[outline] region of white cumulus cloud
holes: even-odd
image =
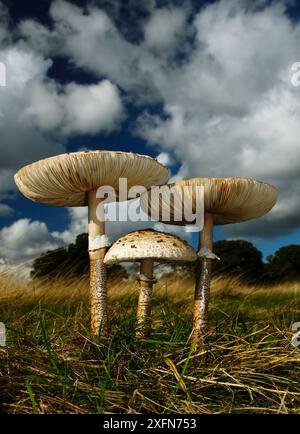
[[[106,133],[120,127],[125,111],[121,97],[124,91],[128,102],[140,109],[134,132],[160,153],[159,160],[168,164],[175,162],[181,166],[172,180],[200,176],[248,176],[272,183],[279,189],[279,201],[273,211],[264,218],[253,222],[228,226],[222,231],[225,236],[249,236],[273,237],[290,233],[299,227],[300,89],[291,84],[291,66],[299,60],[300,34],[300,21],[292,21],[286,11],[286,1],[275,2],[220,0],[202,7],[196,12],[184,6],[157,8],[152,1],[146,17],[136,24],[142,36],[134,41],[124,35],[113,16],[94,4],[84,9],[62,0],[55,0],[50,7],[51,29],[28,19],[19,25],[24,40],[12,43],[5,24],[0,33],[0,60],[4,59],[8,67],[8,87],[0,89],[0,141],[1,145],[0,168],[0,195],[12,187],[11,176],[16,167],[48,155],[56,154],[65,150],[56,135],[64,138],[68,135]],[[75,83],[59,84],[47,76],[52,63],[51,56],[55,54],[66,57],[73,67],[92,74],[99,81],[91,86]],[[53,246],[58,242],[67,242],[86,227],[86,210],[70,211],[70,224],[64,233],[44,235]],[[110,222],[106,227],[112,238],[122,233],[121,226]],[[124,231],[137,228],[136,224],[124,224]],[[4,11],[0,21],[8,20]],[[10,253],[11,258],[18,253]]]
[[[122,101],[117,88],[108,80],[104,80],[94,85],[81,85],[74,83],[67,84],[66,86],[57,86],[53,81],[46,83],[38,83],[33,86],[26,113],[33,118],[33,123],[41,130],[48,131],[59,129],[62,135],[70,136],[76,134],[95,134],[101,132],[109,132],[120,127],[120,123],[124,117],[124,110]]]
[[[176,47],[181,41],[181,37],[185,35],[187,22],[186,21],[186,15],[185,10],[178,8],[160,8],[155,10],[155,11],[145,25],[144,30],[145,42],[146,46],[155,51],[155,52],[169,54],[173,52]]]
[[[49,232],[47,226],[44,222],[35,221],[25,218],[16,221],[12,224],[10,226],[4,227],[0,230],[0,257],[5,258],[10,262],[30,261],[43,252],[56,248],[61,244],[61,240],[57,238]]]

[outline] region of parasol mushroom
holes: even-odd
[[[155,261],[159,262],[164,261],[195,261],[197,257],[196,253],[192,247],[185,241],[176,236],[166,233],[149,229],[132,232],[118,239],[110,248],[105,256],[104,262],[107,264],[114,264],[120,262],[129,262],[136,261],[140,262],[140,273],[138,279],[140,285],[137,312],[137,320],[138,322],[136,334],[136,338],[145,338],[149,336],[150,332],[151,299],[153,283],[157,282],[153,278],[153,266]]]
[[[212,253],[213,239],[213,225],[221,225],[241,222],[260,217],[270,211],[277,201],[277,191],[272,185],[249,178],[231,177],[233,178],[194,178],[167,185],[169,189],[175,192],[175,196],[184,197],[186,203],[191,200],[194,214],[201,211],[204,215],[203,229],[199,234],[198,254],[199,258],[196,264],[196,275],[192,339],[193,345],[204,345],[204,337],[207,331],[207,319],[210,291],[210,282],[212,261],[218,258]],[[151,201],[151,191],[141,195],[141,208],[153,217],[165,223],[176,225],[190,225],[194,222],[186,219],[184,214],[178,208],[178,201],[170,204],[170,218],[165,220],[163,214],[164,208],[169,202],[165,200],[163,193],[157,202]],[[196,200],[197,196],[196,191],[198,187],[202,188],[204,193],[202,207],[196,207]],[[175,217],[181,214],[181,220]]]
[[[129,189],[134,186],[142,186],[148,188],[152,185],[166,183],[169,177],[169,172],[167,168],[151,157],[132,153],[99,150],[97,151],[77,152],[59,155],[35,162],[24,167],[17,172],[14,179],[20,191],[29,199],[46,204],[71,207],[88,205],[89,252],[90,260],[90,294],[91,316],[91,329],[93,334],[107,336],[107,316],[106,307],[107,303],[106,268],[103,261],[109,242],[108,238],[105,233],[104,210],[104,203],[103,198],[99,198],[97,191],[100,187],[108,186],[116,192],[115,200],[126,200]],[[126,198],[119,197],[119,178],[125,178],[127,183]]]

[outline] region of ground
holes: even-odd
[[[232,413],[300,413],[300,351],[290,343],[294,334],[292,323],[300,321],[300,283],[264,287],[246,286],[237,279],[218,278],[213,281],[206,352],[191,352],[189,339],[193,298],[193,280],[188,276],[171,275],[162,278],[153,289],[153,332],[150,339],[139,342],[134,337],[137,286],[134,280],[110,280],[109,285],[109,319],[112,337],[104,342],[91,337],[89,330],[88,284],[85,278],[70,282],[58,281],[50,283],[32,282],[15,282],[3,274],[0,278],[0,321],[6,325],[7,333],[6,347],[0,347],[0,413]]]

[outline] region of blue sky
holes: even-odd
[[[279,189],[279,203],[267,216],[257,221],[215,229],[215,239],[240,238],[250,240],[267,256],[283,245],[300,243],[299,207],[300,186],[300,87],[291,84],[291,66],[300,60],[300,6],[295,2],[272,1],[264,2],[223,0],[214,2],[170,1],[129,2],[95,1],[70,2],[55,0],[39,2],[0,2],[0,61],[7,66],[7,82],[0,92],[0,256],[12,262],[30,261],[43,251],[73,241],[77,234],[85,230],[86,215],[84,210],[71,210],[36,204],[24,198],[17,190],[13,182],[13,174],[23,165],[55,154],[83,149],[104,149],[136,152],[165,160],[176,179],[200,176],[246,176],[272,183]],[[116,228],[111,225],[109,229],[111,239],[135,228],[131,224]],[[196,246],[196,234],[188,239]]]

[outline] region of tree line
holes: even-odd
[[[264,262],[262,253],[250,242],[243,240],[221,240],[214,243],[214,253],[222,259],[214,261],[213,275],[221,275],[238,276],[250,283],[274,283],[300,280],[300,245],[290,245],[282,247],[276,251],[273,255],[268,256],[266,262]],[[61,247],[44,253],[34,260],[33,264],[32,277],[37,278],[77,277],[89,274],[89,267],[88,244],[88,235],[84,233],[77,236],[75,243],[73,243],[66,247]],[[108,275],[116,275],[124,277],[127,275],[126,271],[120,264],[108,267]],[[189,264],[184,265],[192,274],[194,265]]]

